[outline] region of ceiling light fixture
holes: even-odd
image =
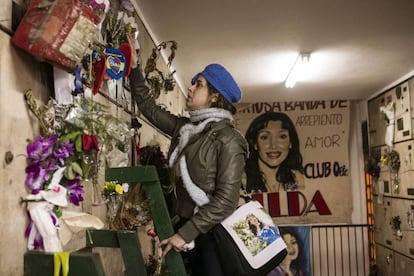
[[[310,59],[310,53],[300,53],[297,57],[286,78],[285,83],[286,88],[293,88],[298,80],[302,79],[303,75],[306,73],[307,69]]]

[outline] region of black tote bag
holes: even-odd
[[[271,218],[258,201],[251,201],[239,207],[231,216],[230,216],[212,230],[213,234],[218,246],[220,259],[224,272],[226,276],[257,276],[266,275],[283,261],[287,253],[286,246],[280,234],[278,229],[274,224]]]

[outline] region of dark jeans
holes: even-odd
[[[195,240],[195,245],[194,249],[182,253],[185,262],[189,272],[191,276],[224,276],[221,266],[218,254],[218,250],[216,242],[212,234],[207,232],[206,234],[200,234]],[[177,225],[183,224],[183,221],[180,221]]]
[[[222,276],[223,274],[220,262],[218,255],[218,250],[217,245],[212,234],[209,233],[205,234],[201,234],[196,238],[195,243],[195,248],[188,252],[190,265],[192,272],[191,276]]]

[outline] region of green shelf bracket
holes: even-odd
[[[155,166],[135,166],[133,167],[107,168],[105,172],[105,181],[116,181],[120,183],[128,183],[132,184],[141,183],[148,198],[151,211],[156,231],[160,240],[173,236],[174,232],[171,222],[167,206]],[[179,276],[185,276],[187,275],[181,254],[171,250],[165,257],[165,262],[168,275]],[[122,244],[120,237],[119,236],[114,238],[113,234],[108,234],[108,241],[100,241],[111,245],[115,244],[120,247],[127,246],[128,241]],[[139,248],[140,246],[138,238],[135,245],[128,244],[128,251],[133,249],[131,247]],[[143,260],[142,256],[135,255],[134,256]],[[132,259],[124,256],[124,261]],[[101,231],[106,231],[104,230],[94,230],[93,233]],[[126,233],[121,231],[116,233]],[[112,248],[116,246],[108,246]]]
[[[141,247],[137,236],[137,232],[133,231],[100,230],[87,230],[86,241],[87,247],[99,247],[120,248],[122,255],[127,275],[146,275],[146,269],[144,259],[141,252]]]

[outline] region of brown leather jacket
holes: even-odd
[[[209,203],[199,207],[197,211],[193,216],[195,205],[180,181],[176,185],[176,214],[189,220],[178,231],[186,242],[192,241],[201,233],[206,233],[232,213],[238,205],[240,190],[247,152],[247,143],[244,138],[234,127],[230,120],[209,123],[202,132],[192,137],[183,151],[186,157],[188,171],[193,182],[209,196]],[[168,158],[179,142],[179,130],[185,124],[190,122],[189,118],[174,115],[157,105],[154,100],[149,94],[140,67],[132,70],[130,76],[131,91],[140,111],[152,124],[172,138]]]

